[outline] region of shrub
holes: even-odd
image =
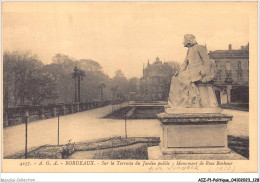
[[[64,159],[71,155],[72,154],[76,151],[75,145],[75,141],[73,144],[71,141],[71,139],[70,139],[67,144],[63,147],[61,153],[62,159]]]

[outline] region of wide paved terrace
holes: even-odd
[[[107,119],[102,117],[112,112],[112,105],[108,106],[89,110],[60,117],[60,144],[66,144],[71,139],[72,142],[78,142],[91,140],[108,137],[119,136],[125,136],[125,120],[121,119]],[[44,120],[35,121],[28,124],[28,149],[47,144],[53,145],[57,144],[58,124],[58,117]],[[3,133],[3,155],[6,156],[14,154],[18,152],[24,151],[25,145],[25,124],[20,124],[18,125],[4,128]],[[154,119],[136,120],[127,120],[127,133],[128,137],[160,137],[160,124],[158,120]],[[222,113],[230,114],[234,116],[232,121],[228,124],[228,135],[248,137],[248,112],[242,111],[224,109]]]

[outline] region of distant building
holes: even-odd
[[[231,43],[228,50],[217,50],[209,53],[210,58],[215,60],[216,64],[216,74],[214,82],[216,86],[216,92],[219,103],[227,103],[231,102],[244,103],[248,103],[249,99],[249,44],[246,46],[241,46],[241,49],[237,50],[233,50]]]
[[[175,67],[174,69],[174,63],[170,62],[163,62],[157,57],[154,62],[151,65],[148,59],[147,66],[145,67],[144,65],[143,70],[143,76],[140,80],[140,87],[141,91],[142,99],[149,101],[167,101],[168,99],[170,84],[172,76],[176,69]]]
[[[209,52],[209,58],[215,60],[216,64],[216,73],[214,81],[215,89],[217,98],[219,103],[223,104],[228,103],[249,103],[249,44],[245,46],[241,46],[241,49],[237,50],[233,50],[230,43],[228,50],[218,50]],[[151,65],[148,59],[147,65],[143,67],[143,75],[140,81],[140,87],[142,99],[152,101],[159,101],[157,100],[167,101],[168,99],[170,85],[171,79],[174,73],[178,67],[171,62],[163,62],[157,57]]]

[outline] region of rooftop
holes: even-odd
[[[249,57],[249,52],[244,50],[215,50],[217,51],[210,52],[209,55],[211,59],[231,59],[235,58],[248,59]]]
[[[232,50],[232,45],[229,45],[229,49],[227,50],[218,50],[211,52],[209,52],[209,55],[211,59],[248,59],[249,57],[249,55],[248,46],[245,47],[243,46],[242,45],[240,50]]]

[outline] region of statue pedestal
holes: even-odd
[[[214,107],[202,108],[184,108],[178,107],[180,108],[165,108],[166,113],[169,114],[198,114],[198,110],[200,114],[203,113],[203,114],[206,113],[206,114],[211,113],[221,113],[222,109],[218,107]]]
[[[227,125],[228,121],[232,120],[232,116],[219,113],[190,113],[191,114],[185,113],[174,114],[166,113],[161,113],[157,115],[161,123],[162,130],[160,147],[163,155],[172,154],[218,154],[229,153],[230,151],[228,147],[227,132]],[[197,108],[197,112],[200,110]]]

